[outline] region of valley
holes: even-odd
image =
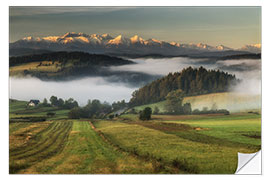
[[[98,175],[157,174],[189,175],[212,174],[261,174],[263,167],[258,165],[254,172],[244,167],[253,157],[259,158],[262,147],[262,112],[262,54],[262,17],[261,6],[187,6],[90,6],[78,6],[74,0],[75,6],[67,6],[68,2],[57,2],[60,6],[36,6],[12,3],[8,8],[8,58],[3,60],[9,63],[8,83],[9,115],[5,121],[9,123],[8,154],[9,175],[30,177],[26,174]]]
[[[239,113],[234,113],[230,115],[153,115],[152,120],[148,121],[143,121],[139,120],[137,115],[129,114],[123,114],[111,120],[97,119],[82,119],[76,120],[68,118],[67,113],[63,113],[61,109],[51,108],[51,111],[56,113],[55,118],[47,118],[45,112],[48,112],[48,108],[39,107],[27,108],[26,102],[18,101],[10,101],[10,117],[29,116],[44,116],[47,120],[44,122],[16,122],[10,123],[10,173],[23,174],[100,174],[145,174],[159,173],[174,174],[209,174],[230,174],[235,172],[237,165],[237,152],[248,153],[257,152],[260,148],[261,143],[260,136],[261,117],[259,114]]]

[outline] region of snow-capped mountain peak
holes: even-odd
[[[233,49],[226,46],[222,45],[219,45],[215,47],[217,50],[231,50]]]
[[[104,40],[114,39],[108,34],[103,34],[101,35]]]
[[[118,35],[117,37],[113,37],[108,34],[93,34],[89,35],[83,33],[69,32],[65,34],[58,36],[36,37],[37,38],[29,36],[10,44],[10,48],[21,48],[46,49],[55,51],[60,50],[80,50],[99,53],[104,52],[119,52],[120,49],[122,52],[133,53],[156,53],[177,54],[194,53],[212,51],[221,51],[234,50],[251,52],[256,53],[261,53],[261,44],[247,45],[241,48],[237,49],[233,49],[223,45],[213,46],[203,43],[186,43],[168,42],[162,41],[152,38],[145,40],[137,35],[127,38],[122,35]]]
[[[82,36],[82,33],[69,32],[67,33],[62,36],[63,38],[68,37],[75,37]]]
[[[170,45],[178,47],[180,47],[180,43],[172,42],[171,41]]]
[[[135,43],[145,44],[144,43],[144,39],[143,39],[137,35],[135,35],[129,39],[132,41],[130,42],[134,44]]]
[[[261,44],[255,44],[252,46],[259,48],[261,48]]]
[[[203,43],[199,43],[195,45],[199,48],[200,48],[208,50],[213,50],[213,47],[209,45]]]
[[[244,51],[246,51],[254,53],[260,53],[261,51],[261,44],[249,44],[251,45],[246,45],[239,49],[239,50]]]
[[[162,43],[162,42],[156,39],[151,38],[151,39],[146,40],[145,43],[147,45],[161,45]]]
[[[40,41],[40,38],[35,38],[31,36],[27,36],[29,37],[25,37],[21,40],[28,41]]]
[[[128,45],[130,44],[130,40],[126,38],[122,35],[118,35],[117,37],[108,41],[108,44],[117,45],[123,44]]]
[[[60,37],[58,36],[50,36],[42,38],[43,40],[51,42],[57,42]]]

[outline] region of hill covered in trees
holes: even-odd
[[[132,83],[140,83],[141,79],[151,82],[155,77],[149,75],[145,73],[134,72],[118,71],[111,71],[109,67],[112,66],[118,66],[130,64],[134,64],[134,62],[122,58],[105,55],[90,54],[82,52],[54,52],[50,53],[13,57],[9,57],[10,72],[10,76],[29,76],[36,77],[43,80],[67,80],[79,78],[89,76],[97,76],[108,77],[110,81],[127,81],[131,84]]]
[[[9,58],[9,62],[10,66],[20,65],[20,64],[32,62],[50,61],[55,62],[57,61],[64,64],[68,62],[78,66],[79,65],[86,65],[90,66],[91,65],[101,66],[120,65],[131,64],[134,62],[126,60],[125,60],[121,58],[104,55],[91,54],[83,52],[67,52],[63,51],[61,52],[56,52],[40,54],[28,55],[24,56],[12,57]]]
[[[227,92],[231,86],[236,85],[240,80],[236,79],[235,75],[233,75],[217,70],[207,70],[203,67],[197,68],[187,67],[189,68],[184,69],[180,72],[170,73],[166,76],[160,79],[156,80],[149,84],[133,92],[132,97],[130,101],[130,105],[133,106],[146,104],[158,102],[164,100],[169,93],[176,90],[181,89],[185,96],[189,96],[220,92]]]

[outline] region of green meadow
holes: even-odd
[[[239,93],[225,92],[221,93],[214,93],[202,95],[194,96],[184,97],[183,102],[183,104],[187,103],[191,103],[192,110],[198,109],[201,110],[206,107],[206,108],[211,109],[211,108],[214,104],[216,105],[218,109],[226,109],[230,111],[235,113],[238,112],[247,112],[251,110],[256,110],[261,109],[261,96],[259,95],[255,95]],[[159,108],[159,112],[162,113],[166,112],[166,101],[162,101],[160,102],[144,105],[134,107],[134,108],[137,112],[144,109],[146,107],[151,107],[153,110],[155,107]]]
[[[229,115],[215,114],[195,115],[153,115],[151,120],[147,121],[142,121],[138,119],[138,115],[132,114],[124,114],[111,120],[97,119],[80,119],[76,120],[68,119],[68,110],[58,109],[54,107],[36,107],[30,108],[26,106],[27,102],[10,100],[9,152],[9,170],[11,174],[210,174],[231,174],[235,173],[237,166],[237,153],[254,153],[261,149],[261,115],[257,113],[232,113]],[[11,121],[11,119],[41,117],[45,116],[47,121],[37,122],[21,122]],[[47,111],[57,113],[52,117],[47,117],[46,116]]]

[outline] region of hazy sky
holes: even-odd
[[[242,47],[243,45],[261,43],[261,7],[168,7],[164,8],[152,7],[10,7],[10,43],[27,36],[41,37],[51,35],[62,35],[67,32],[82,32],[87,34],[91,34],[95,33],[100,34],[107,33],[113,36],[122,34],[128,38],[136,34],[145,39],[152,38],[167,41],[173,41],[181,43],[206,43],[212,45],[217,45],[222,44],[234,48]]]

